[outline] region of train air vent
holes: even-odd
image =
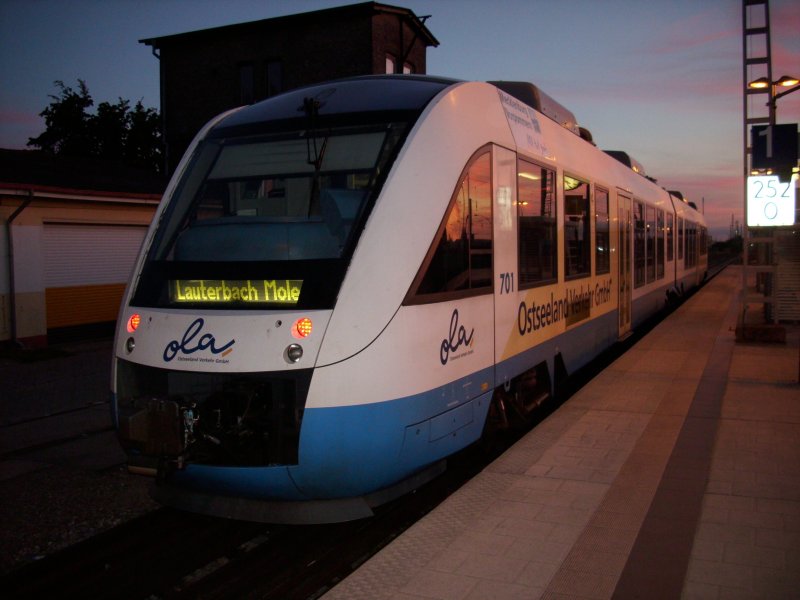
[[[531,107],[567,129],[573,133],[580,136],[580,131],[574,114],[541,90],[533,84],[527,82],[511,81],[489,81],[489,83]]]
[[[635,172],[646,177],[646,173],[642,165],[634,159],[625,151],[605,150],[604,152],[618,161],[630,168]]]

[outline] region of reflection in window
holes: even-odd
[[[590,205],[589,184],[574,178],[564,175],[564,236],[565,258],[565,274],[567,278],[590,274],[590,259],[591,241],[589,211]]]
[[[646,277],[647,283],[654,281],[656,272],[656,258],[655,254],[656,242],[656,211],[654,207],[648,206],[646,208],[646,261]]]
[[[667,213],[667,261],[669,262],[674,260],[674,215],[671,213]]]
[[[519,287],[524,289],[546,282],[555,281],[557,277],[557,238],[556,205],[554,172],[526,161],[518,160],[517,182],[518,198],[519,271]]]
[[[656,247],[657,279],[661,279],[665,276],[664,253],[664,241],[665,233],[664,229],[665,217],[664,211],[659,209],[657,212],[657,240]]]
[[[678,225],[678,259],[681,260],[684,258],[684,248],[685,230],[684,219],[679,217],[677,221]]]
[[[634,202],[634,287],[637,288],[645,284],[645,241],[646,229],[644,213],[644,205],[640,202]]]
[[[595,195],[595,209],[596,229],[595,234],[596,256],[596,274],[604,274],[610,272],[610,245],[609,222],[609,196],[607,191],[600,188],[596,188]]]
[[[491,153],[485,152],[474,159],[463,176],[450,203],[447,214],[434,243],[432,255],[416,291],[417,296],[467,291],[479,289],[490,290],[492,285],[492,212]]]

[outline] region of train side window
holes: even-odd
[[[655,280],[656,268],[656,258],[655,254],[656,242],[656,209],[650,206],[646,206],[646,228],[647,232],[646,245],[646,281],[649,283]]]
[[[667,261],[671,263],[674,259],[674,215],[671,213],[667,213],[667,229],[666,233],[667,241]]]
[[[524,289],[557,280],[557,213],[554,172],[538,165],[519,159],[517,163],[518,223],[519,288]]]
[[[657,236],[656,251],[656,265],[657,271],[656,275],[657,279],[662,279],[665,275],[665,254],[664,250],[665,230],[665,214],[663,210],[659,209],[657,211],[657,228],[656,232]]]
[[[595,188],[595,250],[596,254],[595,259],[596,264],[595,269],[596,274],[605,274],[610,272],[610,246],[609,223],[609,192],[601,188]]]
[[[484,150],[472,158],[462,175],[436,237],[414,282],[408,303],[421,303],[441,301],[491,291],[493,279],[492,274],[493,261],[492,252],[492,197],[491,152]]]
[[[685,264],[684,262],[686,268],[693,266],[692,253],[692,223],[685,221],[685,251],[684,249]]]
[[[684,245],[685,233],[684,229],[685,227],[683,217],[679,217],[677,220],[678,228],[678,260],[684,260]]]
[[[646,230],[644,210],[644,205],[638,201],[634,203],[634,287],[637,288],[645,284],[645,244]]]
[[[686,222],[686,239],[685,262],[685,267],[693,267],[697,264],[696,229],[696,224],[694,223]]]
[[[702,257],[707,254],[708,249],[707,228],[702,226],[700,228],[700,235],[699,253]]]
[[[591,233],[589,184],[564,174],[564,239],[565,261],[565,277],[570,278],[590,275]]]

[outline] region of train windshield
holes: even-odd
[[[226,308],[255,308],[268,304],[297,304],[304,307],[326,307],[332,302],[366,216],[406,129],[403,123],[384,123],[377,125],[297,131],[255,138],[205,140],[196,150],[192,162],[165,211],[155,237],[134,301],[142,305],[163,306],[222,305]]]

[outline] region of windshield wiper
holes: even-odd
[[[330,135],[327,135],[323,138],[321,147],[317,148],[317,121],[319,114],[319,110],[322,105],[319,99],[307,97],[303,100],[302,110],[306,113],[308,121],[308,128],[306,133],[307,155],[307,163],[314,166],[314,172],[310,194],[309,211],[307,216],[318,213],[320,209],[320,173],[322,164]],[[312,144],[313,146],[313,158],[312,155]]]

